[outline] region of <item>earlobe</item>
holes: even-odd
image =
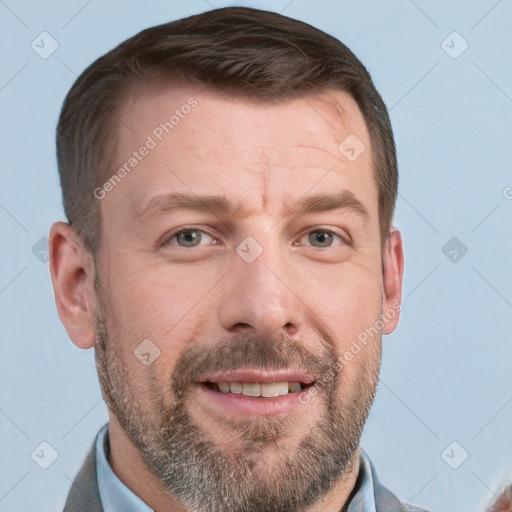
[[[49,263],[56,304],[59,316],[69,336],[75,345],[84,349],[91,348],[95,342],[94,308],[96,300],[94,286],[95,271],[93,258],[72,226],[63,222],[58,222],[52,225],[49,237],[50,258]]]
[[[382,310],[384,325],[382,330],[383,334],[390,334],[395,330],[398,324],[400,314],[402,298],[402,289],[404,266],[404,258],[402,241],[400,232],[394,228],[389,236],[385,247],[383,285],[383,306]]]

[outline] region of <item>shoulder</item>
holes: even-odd
[[[363,451],[363,459],[365,457],[370,466],[373,480],[375,496],[376,512],[429,512],[424,509],[403,502],[385,486],[381,484],[377,476],[374,466],[368,456]]]
[[[375,494],[376,512],[429,512],[424,509],[405,503],[399,500],[398,497],[380,483],[379,482],[375,489]]]
[[[427,510],[409,505],[405,504],[404,505],[404,510],[408,512],[428,512]]]
[[[96,468],[96,456],[95,451],[97,435],[92,446],[71,486],[63,512],[103,512],[98,486]]]

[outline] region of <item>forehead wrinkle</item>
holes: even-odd
[[[263,170],[262,177],[263,182],[262,185],[262,200],[263,210],[266,214],[268,212],[269,200],[269,186],[271,166],[270,163],[270,148],[267,146],[260,147],[262,159],[262,166]]]
[[[327,149],[318,146],[303,144],[295,144],[290,146],[284,145],[277,145],[273,146],[274,149],[278,149],[299,148],[302,150],[306,150],[307,154],[316,153],[320,153],[336,160],[336,164],[341,163],[345,164],[348,163],[342,156],[341,154],[332,153]],[[320,164],[316,165],[311,163],[304,163],[302,157],[298,157],[302,165],[293,165],[293,164],[286,166],[278,164],[279,167],[290,168],[325,168],[325,164]],[[278,160],[275,157],[274,160]]]

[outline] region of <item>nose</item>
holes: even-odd
[[[246,331],[253,331],[262,337],[270,337],[285,333],[291,336],[296,334],[301,328],[304,322],[305,305],[293,289],[293,278],[290,265],[285,259],[285,255],[281,255],[267,247],[257,259],[249,263],[237,254],[233,254],[233,266],[226,279],[222,302],[220,308],[220,321],[224,329],[233,333],[242,333]]]

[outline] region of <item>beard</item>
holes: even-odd
[[[212,347],[197,346],[184,351],[163,389],[155,371],[159,360],[146,368],[143,396],[126,368],[122,346],[126,337],[112,315],[108,314],[98,285],[97,291],[95,359],[103,398],[128,438],[140,452],[148,469],[169,494],[170,499],[177,499],[192,512],[296,512],[305,510],[326,495],[350,470],[375,395],[380,367],[380,340],[373,340],[378,348],[367,346],[364,365],[354,381],[344,383],[343,367],[329,382],[325,382],[317,397],[322,403],[322,412],[309,429],[301,428],[297,424],[305,415],[294,419],[292,414],[283,418],[260,416],[231,419],[205,410],[218,425],[224,439],[228,439],[229,449],[223,449],[203,424],[189,412],[194,399],[194,379],[211,371],[250,367],[270,369],[290,368],[309,371],[319,376],[332,369],[337,359],[333,351],[327,349],[321,356],[315,355],[287,338],[263,339],[255,334],[237,335],[220,341]],[[287,440],[301,436],[300,442],[287,446]]]

